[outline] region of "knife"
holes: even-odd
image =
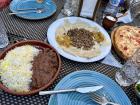
[[[90,87],[83,87],[79,88],[67,89],[58,90],[48,91],[41,91],[40,90],[39,95],[41,95],[53,94],[60,93],[73,92],[85,93],[89,93],[94,92],[104,87],[102,86],[94,86]]]
[[[33,10],[44,9],[42,8],[20,8],[16,10],[19,11],[24,11],[29,10]]]

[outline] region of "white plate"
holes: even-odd
[[[103,28],[95,22],[94,21],[90,21],[90,20],[78,17],[67,17],[65,18],[63,18],[59,19],[52,23],[48,29],[47,36],[49,43],[57,50],[59,54],[68,59],[79,62],[94,62],[102,59],[110,52],[111,48],[111,40],[109,35],[105,30],[104,28]],[[103,32],[104,37],[108,40],[110,44],[107,46],[101,47],[101,54],[99,56],[91,58],[84,58],[77,56],[75,56],[71,54],[66,52],[61,48],[59,46],[57,42],[55,37],[55,33],[58,27],[64,23],[64,19],[65,20],[68,19],[69,22],[74,23],[78,20],[85,22],[86,22],[92,26],[97,27],[102,34]]]

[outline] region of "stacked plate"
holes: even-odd
[[[81,71],[77,71],[73,73],[72,73],[65,77],[59,82],[55,88],[55,90],[60,89],[64,89],[80,87],[91,86],[99,85],[103,85],[104,87],[104,88],[96,92],[98,92],[98,93],[106,96],[108,100],[112,101],[113,102],[117,103],[121,105],[132,105],[129,99],[122,89],[112,80],[108,77],[100,73],[93,71],[87,70],[83,70]],[[49,105],[65,105],[67,102],[67,105],[97,105],[97,103],[93,102],[87,94],[83,94],[74,92],[70,93],[69,93],[53,95],[51,96],[49,101]]]

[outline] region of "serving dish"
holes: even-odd
[[[105,30],[105,29],[100,26],[100,25],[93,21],[86,19],[78,17],[67,17],[65,18],[59,19],[52,23],[48,29],[47,35],[48,41],[58,52],[58,53],[66,58],[74,61],[86,63],[87,62],[94,62],[102,59],[106,56],[107,56],[111,49],[111,41],[110,37],[106,31]],[[94,27],[94,28],[99,30],[99,32],[101,32],[106,40],[108,41],[108,44],[105,45],[105,44],[99,48],[101,53],[99,55],[92,57],[83,57],[75,55],[69,52],[64,50],[64,49],[60,47],[56,39],[56,34],[57,30],[62,26],[60,25],[66,24],[67,27],[69,25],[67,21],[69,21],[71,25],[72,24],[76,24],[78,21],[81,25],[81,23],[88,24],[87,28],[88,27]],[[84,52],[83,56],[84,54],[84,56],[88,54]],[[91,51],[94,52],[94,50]],[[89,53],[91,53],[90,51]]]
[[[13,91],[9,89],[0,82],[0,89],[4,90],[4,91],[14,95],[31,95],[36,93],[49,87],[54,81],[58,75],[60,70],[61,64],[61,60],[59,55],[54,48],[47,44],[43,42],[35,40],[26,40],[28,41],[24,41],[18,42],[10,46],[3,51],[0,55],[0,60],[1,60],[5,57],[9,50],[10,51],[14,49],[14,48],[26,45],[37,46],[41,48],[45,49],[49,48],[50,49],[54,52],[56,53],[58,65],[57,71],[55,72],[52,78],[50,78],[49,82],[43,86],[39,88],[33,89],[31,91],[27,92],[21,92],[23,93]]]

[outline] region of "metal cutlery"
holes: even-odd
[[[27,11],[17,12],[9,13],[9,15],[20,14],[35,13],[42,13],[46,10],[43,8],[39,9],[38,9],[34,11]]]
[[[43,7],[39,8],[18,8],[17,11],[23,11],[30,10],[34,10],[43,9]],[[46,2],[47,5],[52,5],[48,2]],[[47,8],[46,6],[45,8]]]
[[[105,96],[101,96],[95,93],[89,93],[90,98],[97,103],[101,105],[106,105],[110,104],[111,105],[121,105],[113,102],[108,101],[106,97]]]
[[[19,11],[23,11],[30,10],[34,10],[45,9],[43,8],[20,8],[16,10]]]
[[[58,93],[73,92],[85,93],[89,93],[94,92],[104,87],[102,86],[94,86],[90,87],[84,87],[80,88],[66,89],[60,90],[46,91],[40,91],[39,94],[40,95],[55,94]]]

